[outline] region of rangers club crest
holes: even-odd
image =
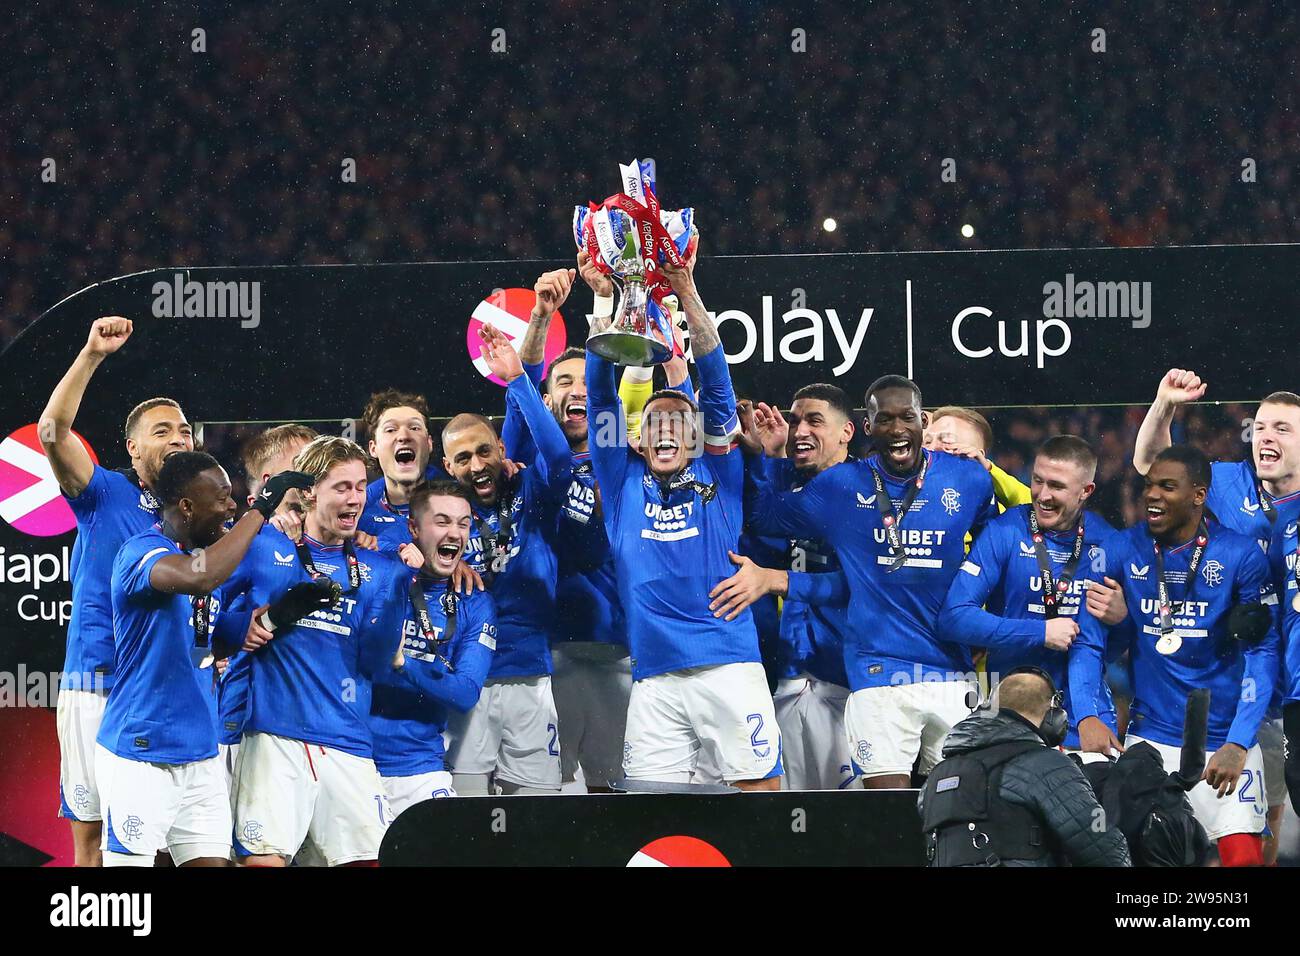
[[[940,501],[947,515],[955,515],[960,509],[960,493],[956,490],[950,487],[946,487],[943,492]]]
[[[1207,586],[1214,587],[1222,583],[1223,577],[1224,565],[1216,560],[1210,560],[1205,563],[1201,572]]]

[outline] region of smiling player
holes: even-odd
[[[822,538],[836,549],[850,592],[850,628],[845,635],[845,663],[851,691],[844,718],[854,764],[867,788],[906,788],[918,757],[924,774],[939,760],[942,739],[952,725],[969,714],[965,699],[974,675],[969,648],[946,640],[935,624],[954,575],[965,555],[964,536],[976,533],[996,511],[991,477],[977,462],[922,448],[923,420],[920,389],[911,380],[893,374],[879,379],[866,390],[866,430],[876,453],[867,459],[830,467],[797,490],[778,493],[767,481],[755,480],[747,514],[751,528],[760,533]]]

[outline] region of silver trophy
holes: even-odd
[[[644,262],[630,217],[620,216],[623,226],[622,256],[610,263],[610,276],[621,293],[619,304],[609,328],[588,338],[587,349],[613,363],[629,366],[649,366],[666,362],[674,354],[670,327],[666,321],[656,321],[650,313],[651,303],[646,287]]]

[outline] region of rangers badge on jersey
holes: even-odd
[[[1204,563],[1202,570],[1202,575],[1206,582],[1207,586],[1214,587],[1222,583],[1223,577],[1224,565],[1220,562],[1216,560],[1210,560]]]
[[[1176,634],[1170,633],[1162,636],[1156,643],[1156,650],[1163,655],[1171,655],[1178,651],[1182,645],[1183,641],[1182,637]]]
[[[960,493],[956,490],[950,487],[946,487],[941,496],[941,503],[947,515],[955,515],[960,509]]]

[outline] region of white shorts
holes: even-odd
[[[223,771],[217,757],[176,765],[141,762],[121,757],[96,745],[96,772],[105,819],[101,844],[104,865],[153,866],[156,852],[166,849],[177,866],[198,858],[229,859],[231,851],[231,808]]]
[[[81,822],[96,822],[102,819],[100,794],[96,781],[96,739],[106,705],[107,691],[60,690],[57,697],[56,714],[56,728],[60,751],[60,803],[59,816]]]
[[[781,736],[765,674],[760,663],[743,662],[673,671],[641,679],[633,683],[627,716],[623,767],[627,778],[680,783],[716,783],[768,779],[782,774]]]
[[[824,790],[843,789],[852,784],[854,777],[844,726],[845,706],[850,693],[847,688],[806,676],[779,682],[773,701],[776,719],[781,731],[784,771],[783,788],[791,790]]]
[[[477,704],[468,713],[451,715],[445,735],[447,768],[455,774],[495,774],[497,780],[535,789],[561,790],[561,771],[558,723],[550,676],[498,679],[485,682]]]
[[[602,786],[622,779],[623,739],[632,684],[630,658],[626,648],[615,644],[589,643],[557,643],[552,648],[553,666],[552,683],[560,734],[562,778],[565,783],[573,782],[579,766],[588,785]]]
[[[1203,780],[1187,793],[1196,818],[1204,827],[1210,840],[1215,841],[1232,834],[1259,834],[1265,829],[1267,812],[1264,790],[1263,758],[1260,747],[1256,744],[1248,750],[1245,766],[1234,793],[1219,798],[1216,790]],[[1145,740],[1159,752],[1167,772],[1179,770],[1182,748]],[[1125,749],[1145,739],[1128,733],[1124,741]],[[1213,754],[1207,750],[1207,762]]]
[[[453,787],[452,775],[446,771],[434,771],[425,773],[403,776],[381,777],[394,818],[398,816],[409,807],[427,800],[458,796]]]
[[[1287,789],[1284,764],[1285,759],[1284,736],[1281,718],[1263,721],[1258,730],[1257,741],[1262,753],[1266,797],[1268,808],[1277,807],[1287,803]]]
[[[218,758],[221,762],[226,778],[227,786],[233,793],[233,786],[234,768],[237,761],[240,748],[239,744],[228,745],[218,743]]]
[[[392,815],[381,779],[372,759],[265,733],[245,733],[235,766],[233,789],[235,849],[239,855],[278,855],[290,861],[309,835],[328,866],[378,859],[379,847]]]
[[[963,681],[924,681],[915,683],[865,688],[851,693],[845,709],[845,731],[855,772],[864,777],[900,774],[910,775],[919,758],[919,772],[926,775],[941,759],[942,743],[953,725],[972,713],[966,702],[968,692],[976,685]]]

